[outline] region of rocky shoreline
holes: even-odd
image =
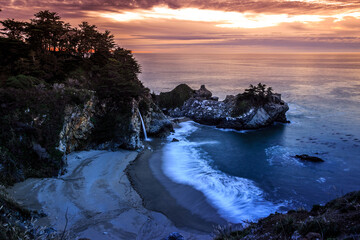
[[[205,85],[202,85],[199,90],[193,90],[185,84],[180,85],[170,92],[162,93],[156,97],[158,103],[165,113],[172,117],[187,117],[196,122],[207,125],[214,125],[220,128],[226,128],[238,130],[256,129],[268,126],[276,122],[288,123],[286,117],[286,113],[289,109],[288,104],[282,100],[280,94],[273,93],[271,88],[266,89],[266,85],[260,83],[256,86],[252,85],[242,93],[235,96],[230,94],[222,101],[218,101],[218,97],[213,97],[211,92],[206,89]],[[168,103],[175,101],[171,99],[180,99],[172,105]],[[164,98],[171,100],[165,101]]]

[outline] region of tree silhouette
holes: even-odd
[[[1,33],[5,35],[10,39],[15,40],[20,40],[20,41],[24,40],[25,36],[25,31],[26,23],[20,21],[16,21],[13,19],[6,19],[8,20],[0,21],[4,28],[0,29],[3,31]]]

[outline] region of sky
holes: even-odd
[[[47,9],[59,13],[63,20],[75,26],[84,21],[97,25],[100,31],[109,30],[114,34],[116,43],[135,52],[154,52],[167,53],[172,52],[197,53],[277,52],[360,52],[360,0],[207,0],[103,0],[0,0],[0,19],[13,18],[20,20],[28,20],[38,11]]]

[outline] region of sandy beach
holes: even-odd
[[[65,228],[66,222],[65,217],[68,217],[67,229],[72,239],[84,238],[101,240],[114,239],[137,239],[141,240],[166,238],[171,232],[179,232],[187,239],[211,239],[209,233],[210,227],[206,228],[206,222],[195,216],[190,223],[195,223],[194,228],[190,228],[189,224],[177,224],[177,226],[162,213],[149,210],[143,206],[143,200],[131,185],[125,171],[130,162],[134,161],[139,153],[135,151],[120,150],[115,152],[103,151],[88,151],[71,153],[68,157],[67,173],[59,178],[29,179],[24,182],[16,184],[8,190],[9,194],[27,208],[44,212],[48,216],[38,220],[39,225],[44,224],[51,225],[60,232]],[[183,208],[175,202],[171,205],[180,214]]]
[[[161,143],[155,142],[160,140],[155,140],[149,143],[151,150],[146,150],[141,153],[137,159],[128,166],[127,172],[133,186],[143,199],[144,205],[147,209],[162,213],[166,216],[178,227],[182,229],[195,230],[200,232],[209,233],[213,232],[214,226],[221,225],[226,225],[227,223],[207,201],[206,197],[199,191],[189,186],[175,183],[165,175],[162,169],[162,148]]]

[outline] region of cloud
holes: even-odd
[[[360,41],[357,34],[360,30],[360,0],[355,0],[0,0],[0,20],[9,17],[27,21],[35,12],[46,9],[58,12],[65,22],[70,22],[74,27],[82,21],[87,21],[98,26],[101,31],[108,29],[115,35],[116,42],[122,46],[137,50],[155,50],[159,49],[163,51],[186,48],[190,51],[201,48],[212,48],[231,47],[241,49],[267,47],[271,49],[276,48],[290,48],[359,51]]]
[[[193,8],[217,10],[243,12],[268,13],[275,13],[279,14],[283,13],[292,14],[307,14],[317,12],[315,13],[329,14],[329,11],[348,11],[354,9],[360,8],[360,3],[356,0],[324,0],[320,1],[316,0],[121,0],[123,1],[115,0],[47,0],[43,1],[37,0],[1,0],[0,5],[2,8],[11,7],[37,7],[56,8],[60,10],[73,9],[84,11],[113,11],[137,9],[150,9],[156,6],[164,5],[172,9],[187,8]]]

